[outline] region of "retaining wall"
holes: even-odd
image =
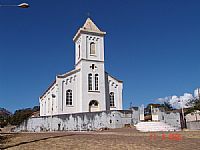
[[[193,130],[200,130],[200,121],[189,121],[191,122],[186,122],[187,128]]]
[[[132,111],[130,110],[120,110],[118,111],[112,111],[92,112],[83,113],[71,114],[66,114],[50,116],[40,117],[30,118],[22,123],[20,126],[15,129],[15,131],[27,131],[31,132],[50,131],[57,131],[61,130],[74,131],[81,131],[96,130],[102,128],[121,128],[125,126],[125,124],[132,124],[132,122],[139,122],[138,117],[133,118],[132,115]]]

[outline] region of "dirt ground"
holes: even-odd
[[[30,133],[0,134],[0,149],[17,150],[68,150],[74,149],[79,150],[79,149],[84,150],[97,150],[102,149],[109,150],[113,149],[120,150],[155,150],[159,149],[166,150],[179,150],[200,149],[200,131],[191,131],[169,132],[163,132],[143,133],[139,132],[134,129],[130,128],[125,128],[121,129],[114,129],[106,131],[86,132],[57,132],[35,133]]]

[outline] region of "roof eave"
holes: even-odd
[[[123,81],[118,79],[115,77],[111,75],[107,72],[106,72],[109,76],[121,83],[123,83]]]
[[[53,87],[55,83],[56,85],[56,78],[49,86],[41,96],[39,97],[40,99],[44,97],[43,96],[52,88],[50,87]]]
[[[64,78],[71,75],[80,71],[80,69],[76,69],[71,71],[61,75],[57,75],[57,78]]]
[[[106,32],[98,31],[94,31],[81,28],[80,28],[74,37],[73,39],[74,43],[80,35],[80,33],[89,33],[93,35],[98,35],[103,36],[107,33]]]

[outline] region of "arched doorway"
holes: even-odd
[[[99,111],[99,105],[98,101],[94,100],[91,100],[89,104],[89,112],[92,112]]]

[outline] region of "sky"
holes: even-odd
[[[22,2],[26,2],[30,4],[30,8],[26,9],[22,9],[17,7],[0,7],[0,106],[12,111],[23,108],[32,107],[39,104],[39,97],[52,82],[56,75],[71,71],[74,67],[74,48],[73,37],[79,28],[83,25],[89,14],[90,17],[101,30],[107,32],[105,39],[105,65],[106,71],[124,82],[123,95],[123,106],[126,110],[131,103],[135,106],[151,103],[157,103],[159,98],[174,95],[180,96],[186,93],[192,93],[198,87],[200,87],[200,0],[150,0],[95,0],[75,0],[71,1],[67,0],[0,0],[0,4],[18,4]]]

